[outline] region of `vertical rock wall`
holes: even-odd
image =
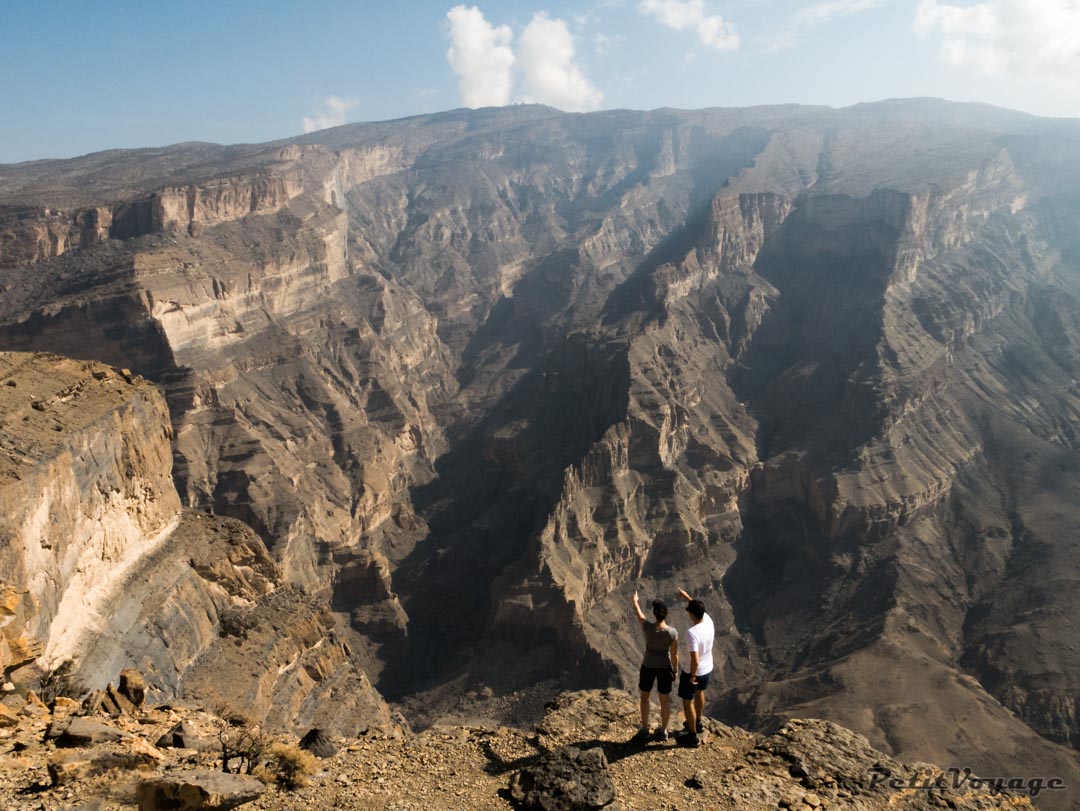
[[[29,591],[23,606],[27,630],[44,643],[43,661],[52,667],[75,654],[82,641],[109,621],[101,612],[132,567],[162,544],[179,521],[180,503],[171,479],[172,438],[165,401],[149,381],[128,379],[103,366],[38,355],[4,354],[0,361],[0,417],[3,421],[3,478],[0,482],[1,531],[0,568],[6,581],[21,584]]]

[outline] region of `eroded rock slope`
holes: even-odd
[[[122,669],[135,666],[145,673],[151,693],[161,699],[181,692],[221,709],[286,728],[313,722],[379,722],[390,717],[347,642],[337,636],[330,606],[287,583],[259,537],[243,523],[182,508],[171,477],[172,431],[164,398],[151,382],[97,363],[44,354],[0,353],[0,501],[3,505],[0,579],[8,585],[2,667],[25,684],[37,668],[58,673],[58,688],[75,694],[116,681]],[[340,689],[345,696],[331,706],[325,696]]]

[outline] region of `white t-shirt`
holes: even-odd
[[[699,676],[707,675],[713,671],[713,665],[712,648],[715,634],[714,623],[706,612],[703,619],[698,623],[690,627],[681,637],[680,669],[689,672],[690,660],[690,653],[696,651],[698,655],[698,664],[697,671],[692,675]]]

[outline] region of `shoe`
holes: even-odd
[[[631,743],[643,743],[649,740],[650,736],[650,732],[647,728],[641,727],[631,739]]]
[[[668,731],[664,728],[657,728],[653,736],[653,740],[659,742],[666,742],[669,740],[669,736]]]
[[[697,734],[693,732],[687,732],[686,734],[676,737],[676,746],[688,748],[698,748],[700,744],[700,741]]]
[[[702,734],[705,730],[703,722],[698,721],[696,725],[696,731],[698,735]]]

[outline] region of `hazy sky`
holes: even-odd
[[[108,148],[159,145],[188,140],[228,143],[268,140],[345,122],[385,119],[458,107],[536,101],[567,109],[739,106],[784,102],[842,105],[885,98],[927,95],[986,102],[1045,115],[1080,116],[1080,0],[594,0],[590,2],[477,2],[314,0],[302,3],[235,0],[160,2],[0,0],[0,162],[75,155]]]

